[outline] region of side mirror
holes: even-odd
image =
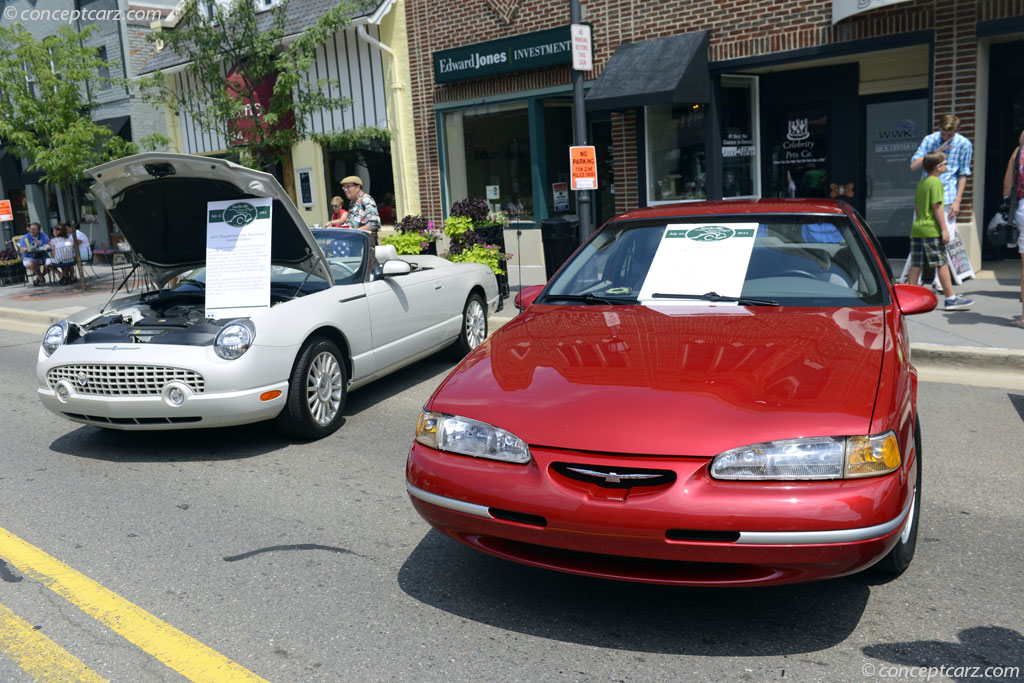
[[[534,301],[546,285],[532,285],[522,289],[517,294],[514,300],[515,307],[521,311],[529,307]]]
[[[903,315],[910,315],[928,312],[936,308],[937,302],[936,297],[930,289],[921,286],[905,284],[895,284],[896,302]]]
[[[384,262],[382,269],[382,276],[387,277],[409,274],[412,269],[411,265],[406,261],[399,259],[394,259]]]

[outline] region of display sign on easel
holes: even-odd
[[[205,296],[206,317],[217,319],[248,316],[270,306],[272,207],[272,198],[254,198],[252,199],[208,202]]]

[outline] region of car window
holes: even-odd
[[[580,303],[573,298],[585,297],[615,303],[650,303],[657,299],[700,303],[700,296],[711,292],[728,297],[763,300],[781,305],[824,307],[881,305],[883,294],[875,267],[858,231],[845,216],[775,215],[688,217],[658,222],[619,221],[607,224],[547,287],[542,303]]]

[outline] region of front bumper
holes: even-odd
[[[603,578],[678,585],[741,586],[780,584],[840,576],[862,570],[881,559],[896,543],[914,498],[904,470],[872,479],[820,482],[722,482],[707,476],[707,460],[605,456],[533,448],[534,461],[527,465],[514,465],[442,453],[414,443],[407,466],[407,487],[415,508],[432,526],[461,542],[489,554],[538,567]],[[674,483],[652,489],[609,489],[565,479],[551,467],[556,462],[626,468],[649,467],[676,472]]]
[[[44,407],[59,415],[75,422],[116,429],[138,431],[219,427],[246,424],[274,418],[286,405],[288,388],[287,375],[296,350],[288,347],[254,347],[238,360],[226,361],[215,356],[212,348],[165,345],[131,345],[103,348],[92,345],[70,345],[59,348],[50,358],[40,352],[37,374],[39,382],[37,393]],[[195,373],[202,378],[202,388],[178,380],[147,382],[149,368]],[[66,400],[60,400],[51,370],[62,368],[85,368],[85,390],[72,378],[63,380],[67,393]],[[181,389],[185,400],[174,406],[165,389],[170,383]],[[102,381],[105,395],[98,395],[91,388]],[[268,392],[280,392],[275,398],[263,399]],[[91,374],[94,370],[105,377],[101,380]]]

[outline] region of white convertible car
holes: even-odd
[[[398,257],[393,246],[369,248],[368,236],[361,231],[338,229],[310,230],[273,176],[216,159],[150,152],[105,164],[86,172],[96,182],[91,188],[120,227],[156,288],[72,316],[48,328],[37,358],[38,395],[48,409],[75,422],[113,429],[142,430],[197,428],[243,424],[275,418],[283,432],[303,438],[325,437],[340,426],[346,393],[450,345],[461,356],[481,343],[487,335],[487,317],[499,303],[496,278],[486,265],[454,263],[428,255]],[[271,276],[270,306],[243,318],[213,319],[205,317],[205,281],[207,202],[272,197]]]

